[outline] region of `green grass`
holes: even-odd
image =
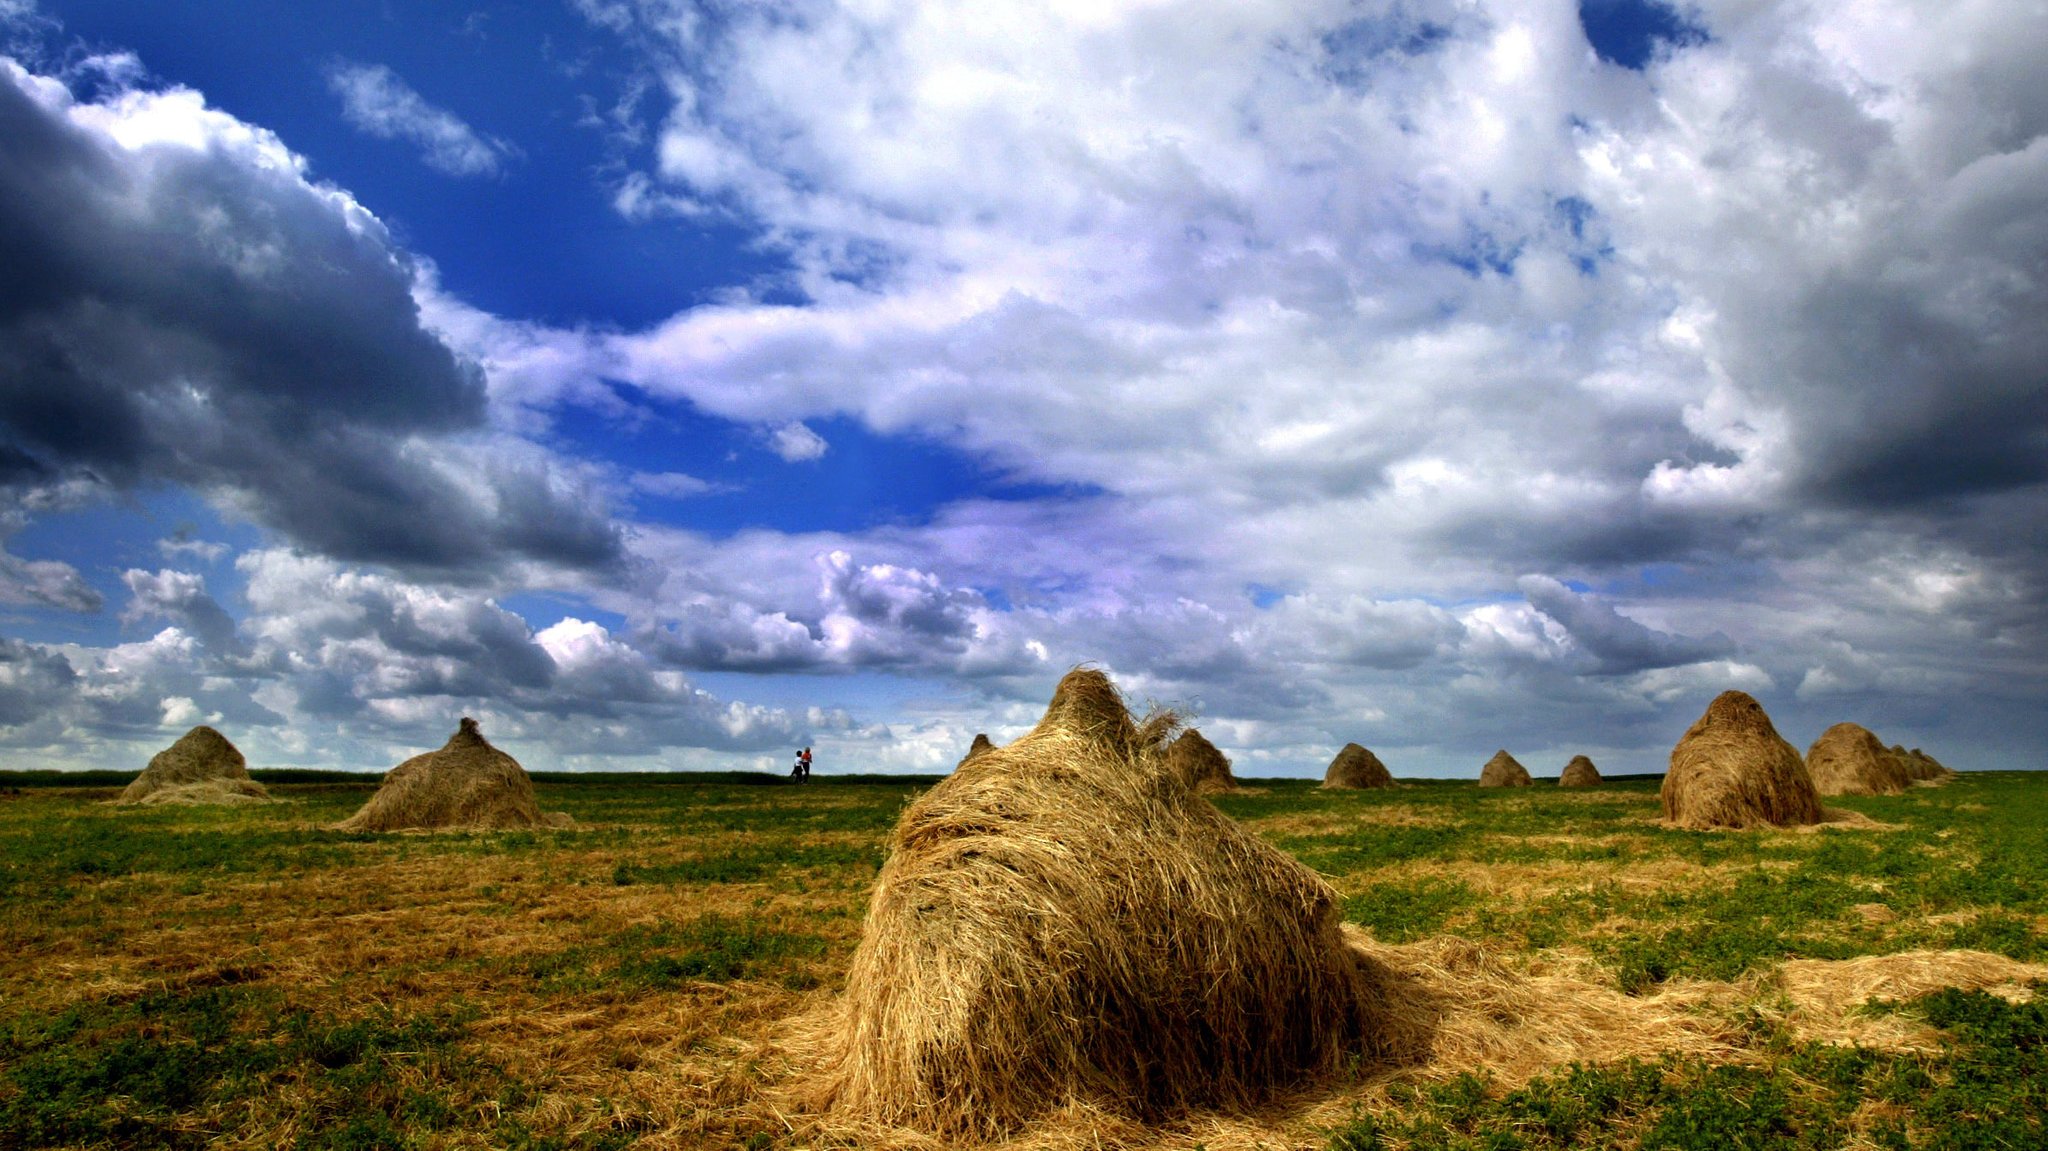
[[[1472,1075],[1397,1092],[1398,1106],[1376,1114],[1360,1109],[1346,1123],[1324,1133],[1329,1151],[1506,1151],[1561,1151],[1566,1148],[1639,1148],[1645,1151],[1752,1151],[1836,1148],[1854,1140],[1879,1147],[1986,1150],[2048,1147],[2048,1011],[2041,1000],[2015,1004],[1990,994],[1947,990],[1901,1004],[1879,1004],[1878,1009],[1905,1012],[1943,1029],[1947,1042],[1938,1054],[1890,1053],[1856,1047],[1780,1042],[1761,1065],[1714,1065],[1694,1059],[1632,1060],[1601,1066],[1574,1065],[1506,1091]]]
[[[0,1147],[197,1148],[220,1142],[312,1148],[623,1147],[653,1135],[660,1145],[785,1146],[787,1132],[745,1100],[776,1068],[751,1062],[758,1031],[841,981],[891,829],[908,801],[933,781],[824,778],[800,788],[771,776],[540,776],[541,806],[574,816],[574,830],[410,836],[351,835],[327,829],[362,803],[372,781],[279,772],[270,783],[289,803],[246,809],[116,809],[92,801],[108,793],[65,789],[36,772],[1,775],[0,870]],[[1898,797],[1836,800],[1892,827],[1706,835],[1657,826],[1654,780],[1620,780],[1588,794],[1422,782],[1387,792],[1322,792],[1310,781],[1275,781],[1216,805],[1333,880],[1347,918],[1389,944],[1456,934],[1511,962],[1559,948],[1590,956],[1619,987],[1647,995],[1672,978],[1739,980],[1791,958],[1842,958],[1964,946],[2048,961],[2048,775],[1977,775]],[[1335,1127],[1286,1136],[1339,1148],[1976,1148],[2048,1146],[2048,1028],[2041,1005],[1955,990],[1874,1007],[1941,1028],[1947,1046],[1926,1055],[1802,1043],[1759,1016],[1744,1058],[1720,1064],[1676,1056],[1554,1068],[1524,1084],[1453,1074],[1395,1084]],[[671,1049],[642,1049],[681,1027],[691,1036]]]

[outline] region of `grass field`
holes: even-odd
[[[109,791],[29,785],[0,794],[0,1147],[454,1148],[807,1147],[845,1142],[782,1102],[798,1076],[779,1040],[786,1021],[828,1003],[842,979],[889,829],[921,782],[821,780],[801,789],[745,779],[555,778],[540,781],[542,807],[572,813],[577,829],[524,833],[357,836],[323,829],[361,805],[369,783],[271,783],[289,803],[241,809],[107,807]],[[1568,792],[1420,782],[1391,792],[1327,792],[1284,781],[1218,800],[1227,813],[1332,879],[1385,960],[1437,1014],[1434,1047],[1397,1066],[1361,1066],[1345,1081],[1310,1085],[1255,1114],[1193,1115],[1161,1129],[1078,1108],[1021,1134],[1017,1146],[1432,1148],[2043,1147],[2048,1137],[2048,941],[2048,774],[1975,774],[1900,797],[1834,800],[1865,818],[1806,832],[1691,834],[1658,826],[1654,779]]]

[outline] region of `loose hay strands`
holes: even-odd
[[[1196,729],[1189,728],[1167,746],[1165,757],[1168,770],[1177,774],[1185,784],[1199,794],[1237,790],[1238,783],[1231,773],[1231,761]]]
[[[1322,787],[1334,789],[1361,789],[1394,787],[1393,777],[1380,759],[1370,750],[1354,742],[1345,745],[1333,759],[1326,772]]]
[[[1805,762],[1817,792],[1823,796],[1901,794],[1912,784],[1913,778],[1903,757],[1894,755],[1867,729],[1854,723],[1844,722],[1829,727],[1809,748]]]
[[[1568,763],[1561,773],[1558,782],[1559,787],[1583,787],[1596,786],[1602,782],[1601,776],[1593,762],[1586,755],[1576,755]]]
[[[825,1116],[826,1128],[865,1142],[899,1126],[951,1140],[995,1139],[1048,1112],[1080,1106],[1150,1120],[1198,1107],[1243,1108],[1306,1078],[1333,1073],[1356,1057],[1386,1049],[1384,988],[1341,936],[1334,892],[1321,879],[1201,801],[1157,760],[1173,716],[1134,723],[1108,677],[1088,668],[1066,675],[1040,724],[1018,742],[975,758],[912,804],[899,822],[838,1004],[797,1029],[794,1042],[817,1067],[799,1102]]]
[[[552,826],[538,808],[531,779],[517,761],[487,742],[474,719],[463,717],[457,732],[438,750],[410,758],[394,768],[360,810],[336,826],[341,830],[358,831],[452,828],[507,829]]]
[[[1533,779],[1524,767],[1504,749],[1500,749],[1483,767],[1478,783],[1479,787],[1520,787],[1533,785]]]
[[[193,727],[172,745],[154,755],[143,771],[125,787],[115,802],[125,804],[156,802],[184,804],[264,802],[270,798],[265,788],[249,776],[243,754],[219,732],[206,724]],[[171,789],[179,794],[154,800],[150,797]]]
[[[969,749],[961,759],[956,767],[963,766],[980,755],[994,749],[994,745],[986,733],[977,733],[972,742]]]
[[[1761,706],[1745,693],[1730,690],[1719,695],[1675,746],[1659,795],[1665,820],[1674,826],[1697,829],[1808,825],[1822,822],[1825,814],[1802,757],[1778,734]]]

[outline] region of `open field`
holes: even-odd
[[[0,1147],[795,1147],[921,1143],[912,1133],[822,1129],[785,1100],[802,1071],[785,1041],[789,1021],[828,1003],[842,979],[889,828],[922,781],[819,781],[806,788],[730,779],[540,777],[542,807],[574,815],[576,830],[383,836],[324,830],[360,805],[372,783],[271,783],[289,802],[266,807],[118,809],[95,802],[112,792],[32,786],[0,796]],[[1435,1148],[2040,1147],[2048,1136],[2048,918],[2048,774],[1973,774],[1899,797],[1831,799],[1865,818],[1805,832],[1691,833],[1658,826],[1654,779],[1578,791],[1418,782],[1390,792],[1321,792],[1306,782],[1264,783],[1217,805],[1336,883],[1352,920],[1434,1020],[1430,1041],[1407,1058],[1306,1088],[1254,1114],[1191,1115],[1159,1128],[1076,1108],[1022,1133],[1016,1146]]]

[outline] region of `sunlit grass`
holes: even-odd
[[[772,1094],[790,1073],[773,1042],[782,1021],[827,1003],[842,981],[891,826],[924,781],[824,782],[797,788],[741,777],[665,780],[544,778],[542,804],[578,821],[565,831],[373,836],[327,830],[368,795],[367,782],[271,783],[288,803],[237,809],[118,809],[95,801],[108,795],[32,785],[0,798],[0,1147],[656,1147],[807,1146]],[[1385,945],[1468,939],[1507,972],[1575,971],[1641,1003],[1674,988],[1725,987],[1693,998],[1734,1054],[1671,1051],[1552,1066],[1532,1076],[1442,1065],[1331,1086],[1217,1130],[1196,1123],[1109,1142],[1414,1148],[2040,1146],[2047,1045],[2040,1003],[1964,991],[1916,995],[1868,1009],[1939,1041],[1923,1048],[1823,1043],[1793,1024],[1769,976],[1784,963],[1962,947],[2035,962],[2048,956],[2048,778],[1979,774],[1903,796],[1836,801],[1875,822],[1803,832],[1696,834],[1658,825],[1654,780],[1491,793],[1446,782],[1348,794],[1283,780],[1216,801],[1227,812],[1332,879],[1348,918]]]

